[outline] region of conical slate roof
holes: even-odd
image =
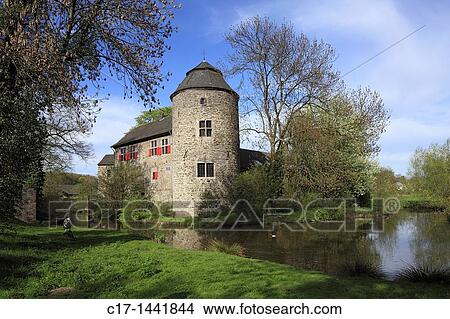
[[[192,88],[210,89],[227,91],[233,94],[237,94],[226,82],[223,77],[222,72],[204,60],[202,62],[192,69],[186,73],[186,77],[184,79],[170,97],[172,101],[173,97],[181,91]]]

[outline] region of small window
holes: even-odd
[[[197,163],[197,177],[205,177],[205,163]]]
[[[168,140],[168,138],[163,138],[162,141],[162,154],[170,154],[170,146]]]
[[[207,103],[206,98],[202,97],[201,99],[200,97],[200,105],[204,107],[205,106],[207,106]]]
[[[206,177],[214,177],[214,163],[207,163],[206,166]]]
[[[212,121],[210,120],[201,120],[203,121],[199,121],[199,133],[200,137],[211,137],[212,135]]]
[[[119,161],[124,161],[125,159],[126,153],[126,149],[127,148],[123,147],[122,148],[121,147],[119,151],[119,155],[118,157]]]
[[[153,140],[152,142],[151,140],[150,156],[156,156],[157,154],[157,140]]]
[[[130,155],[129,156],[130,158],[128,159],[134,159],[135,161],[138,157],[138,153],[136,145],[132,145],[128,147],[128,151]]]
[[[157,180],[158,178],[158,173],[157,169],[154,169],[152,173],[152,180]]]
[[[214,177],[214,163],[197,163],[197,177]]]

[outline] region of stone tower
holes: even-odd
[[[227,191],[229,181],[239,172],[239,135],[238,102],[239,97],[226,82],[221,71],[203,60],[199,65],[187,72],[185,78],[170,97],[173,103],[172,122],[173,150],[173,198],[175,211],[195,214],[200,200],[205,191]],[[183,201],[186,208],[180,210],[178,205]]]

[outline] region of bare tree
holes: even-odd
[[[225,38],[234,51],[228,57],[228,61],[231,66],[227,73],[241,76],[241,100],[245,108],[244,117],[251,118],[244,125],[242,130],[255,133],[266,141],[270,147],[270,157],[273,161],[285,142],[286,137],[293,115],[306,106],[324,107],[325,103],[333,94],[338,89],[340,81],[337,72],[332,69],[335,56],[333,48],[329,45],[320,41],[310,39],[302,33],[296,33],[292,25],[285,22],[279,25],[269,19],[256,16],[248,19],[233,27]]]

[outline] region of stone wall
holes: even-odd
[[[228,92],[217,90],[189,89],[180,92],[173,97],[173,121],[172,125],[173,139],[173,165],[174,169],[173,184],[173,194],[174,206],[177,201],[184,202],[189,202],[189,207],[178,213],[187,212],[192,215],[196,212],[199,201],[206,190],[223,192],[228,190],[228,183],[239,171],[239,127],[237,103],[238,97]],[[197,178],[197,162],[212,162],[215,166],[215,176],[211,178]],[[212,137],[201,137],[199,133],[199,124],[200,120],[212,120]],[[200,104],[200,98],[206,98],[206,106]]]
[[[32,188],[30,188],[23,191],[22,200],[20,207],[18,207],[15,217],[20,220],[24,222],[29,223],[36,221],[36,190]]]
[[[172,164],[172,152],[173,148],[172,143],[172,136],[164,136],[136,144],[138,151],[138,156],[137,163],[143,167],[145,178],[149,181],[153,192],[153,199],[157,202],[172,202],[172,173],[173,169]],[[150,156],[149,157],[148,152],[151,147],[151,141],[157,140],[159,146],[161,146],[161,141],[166,138],[169,138],[169,143],[171,150],[171,154],[165,154]],[[156,170],[158,173],[158,179],[154,180],[152,178],[152,172]],[[131,161],[136,161],[132,159]],[[116,162],[117,164],[117,157]]]

